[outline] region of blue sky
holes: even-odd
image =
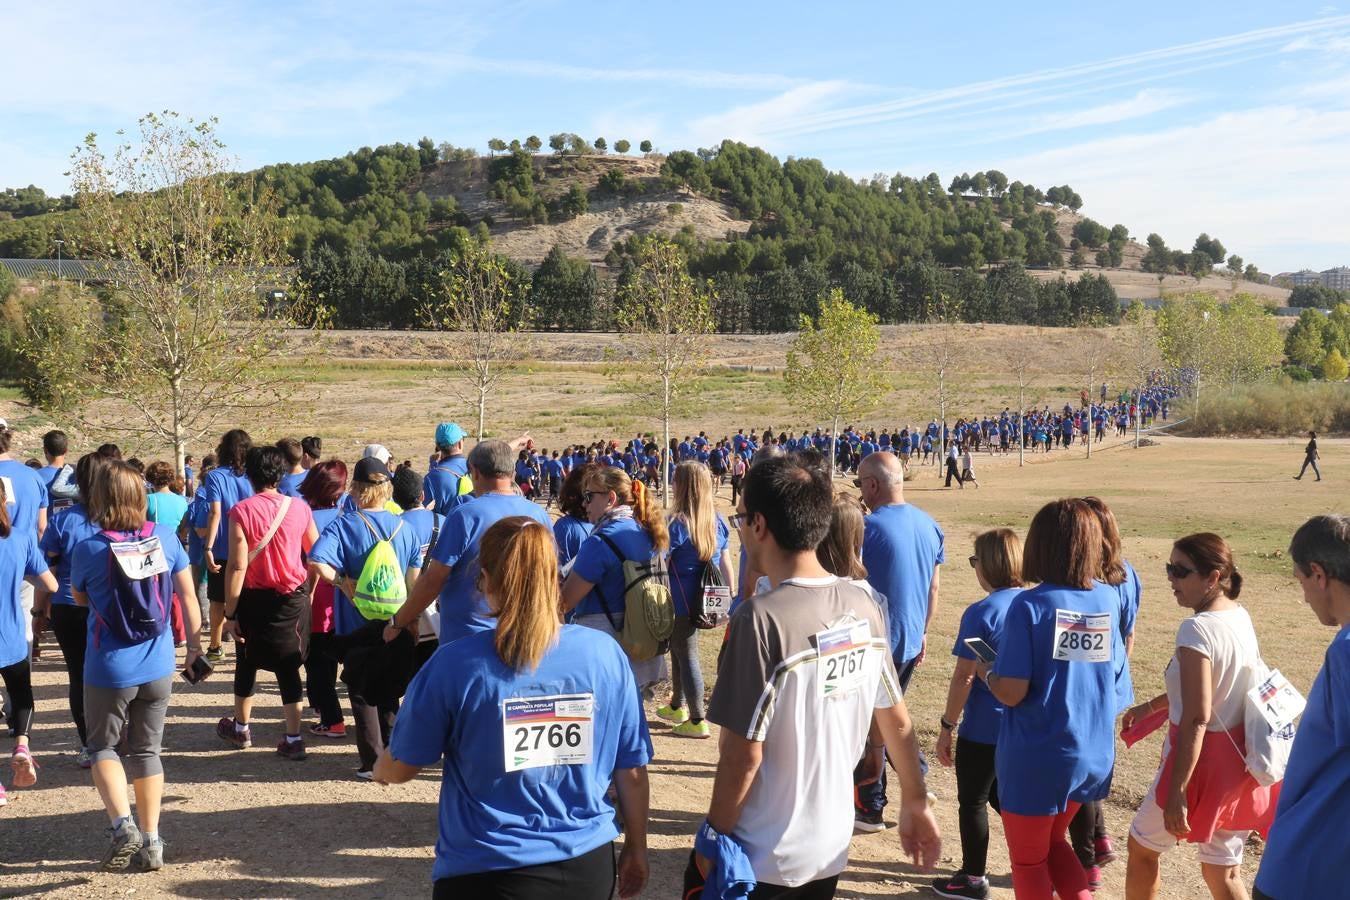
[[[1138,2],[1105,10],[1078,3],[913,2],[639,3],[507,0],[490,4],[296,2],[26,4],[5,14],[9,39],[0,60],[0,186],[36,185],[64,193],[69,153],[90,130],[110,139],[146,111],[163,109],[221,118],[220,134],[244,166],[338,156],[358,147],[422,137],[483,148],[486,140],[574,130],[589,137],[652,139],[659,149],[697,148],[730,137],[761,145],[779,156],[810,156],[851,175],[957,173],[992,168],[1042,187],[1068,182],[1086,199],[1083,212],[1109,225],[1122,221],[1139,240],[1151,230],[1184,248],[1204,229],[1267,271],[1350,264],[1350,6],[1312,2]]]

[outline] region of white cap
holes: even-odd
[[[365,446],[362,454],[363,458],[375,458],[387,465],[392,457],[392,453],[383,445],[377,443],[373,443]]]
[[[6,420],[0,417],[0,430],[4,430],[8,428],[8,424]]]

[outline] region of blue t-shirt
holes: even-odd
[[[929,593],[935,566],[945,561],[943,532],[932,517],[910,503],[882,506],[865,517],[862,559],[871,585],[887,598],[892,653],[898,667],[916,657],[922,648],[929,608]]]
[[[300,498],[300,494],[298,488],[308,475],[308,470],[304,470],[299,473],[288,473],[283,475],[278,484],[278,492],[283,495]]]
[[[0,539],[0,668],[11,666],[27,658],[29,651],[26,634],[28,617],[20,602],[20,590],[25,576],[39,576],[50,568],[39,548],[36,536],[26,531],[12,530],[9,537]]]
[[[202,491],[208,506],[219,502],[221,515],[216,534],[208,537],[216,564],[223,564],[228,557],[228,523],[230,510],[240,501],[252,496],[254,492],[250,481],[243,473],[237,474],[231,469],[221,467],[213,469],[205,475]]]
[[[188,510],[188,501],[182,496],[171,491],[165,492],[156,491],[147,496],[147,518],[155,523],[164,525],[176,533],[180,526]]]
[[[1343,863],[1350,843],[1342,827],[1350,800],[1350,625],[1341,626],[1324,655],[1324,663],[1312,685],[1287,766],[1273,825],[1264,850],[1254,886],[1276,900],[1339,896],[1344,889]]]
[[[670,544],[668,562],[670,584],[675,616],[690,617],[690,601],[700,598],[704,565],[693,543],[688,526],[682,517],[676,516],[669,521]],[[730,528],[721,513],[715,515],[715,549],[710,561],[714,567],[719,565],[722,553],[727,549]]]
[[[190,501],[187,514],[189,527],[188,532],[188,551],[190,563],[199,566],[204,565],[204,541],[195,530],[206,526],[211,505],[207,502],[204,492],[199,490]]]
[[[468,474],[466,456],[454,456],[434,463],[423,480],[423,503],[433,503],[433,510],[444,515],[473,497],[472,493],[460,494],[460,479]]]
[[[579,616],[605,613],[605,603],[614,621],[621,621],[624,613],[625,591],[622,562],[599,535],[605,535],[617,546],[626,560],[647,561],[653,556],[653,547],[649,536],[636,520],[630,517],[610,520],[599,527],[583,542],[576,555],[572,573],[596,586],[583,597],[574,610],[574,615]],[[597,592],[603,592],[603,605]]]
[[[1136,570],[1130,563],[1124,562],[1125,578],[1123,583],[1115,587],[1120,599],[1119,629],[1122,642],[1133,634],[1142,591],[1140,580]],[[1116,665],[1115,679],[1115,710],[1118,715],[1134,703],[1134,694],[1129,657],[1122,653]]]
[[[1005,588],[993,592],[982,600],[968,606],[962,615],[952,655],[962,659],[977,660],[976,656],[964,642],[968,638],[981,638],[997,652],[1000,646],[1004,622],[1009,606],[1014,603],[1021,592],[1021,588]],[[959,736],[967,740],[987,744],[996,744],[1005,708],[993,696],[982,679],[976,678],[972,683],[959,728]]]
[[[1086,591],[1046,583],[1022,592],[1008,610],[994,670],[1000,677],[1029,679],[1028,693],[1019,705],[1006,708],[997,742],[996,759],[1000,804],[1006,811],[1029,816],[1053,815],[1065,810],[1067,803],[1102,799],[1109,791],[1115,752],[1114,717],[1114,661],[1123,651],[1118,628],[1119,596],[1114,588],[1096,582]],[[1105,656],[1101,662],[1054,658],[1057,652]],[[1090,640],[1088,650],[1065,650]],[[1097,617],[1074,623],[1077,613]]]
[[[37,521],[40,510],[45,509],[49,503],[48,493],[42,479],[35,470],[16,460],[0,460],[0,479],[4,482],[7,509],[13,530],[28,533],[36,540]]]
[[[381,538],[389,539],[405,575],[408,568],[419,568],[422,562],[422,542],[415,528],[397,516],[383,510],[365,510],[359,514],[354,511],[331,519],[323,528],[318,539],[310,550],[309,561],[329,564],[342,576],[355,579],[359,576],[369,553],[377,541],[362,516],[379,532]],[[340,590],[334,590],[334,634],[345,635],[354,632],[369,622]],[[319,512],[334,512],[322,509],[315,514],[316,529],[320,524]]]
[[[412,527],[418,538],[421,549],[420,556],[422,561],[417,564],[419,568],[423,567],[426,556],[430,552],[433,536],[439,537],[439,527],[443,525],[445,516],[433,511],[423,508],[415,508],[404,511],[400,517],[407,523],[404,527]]]
[[[99,533],[100,528],[89,520],[86,508],[81,503],[56,513],[41,539],[40,548],[55,565],[54,573],[60,589],[50,597],[53,604],[73,605],[74,601],[71,592],[71,566],[75,547],[83,541]]]
[[[646,766],[651,756],[646,723],[629,662],[613,638],[592,629],[563,625],[558,642],[533,671],[518,672],[507,667],[496,654],[493,632],[480,632],[436,652],[409,685],[390,743],[391,755],[409,765],[428,766],[444,758],[433,879],[557,862],[589,852],[617,838],[614,810],[605,796],[615,771]],[[504,707],[508,700],[578,695],[593,697],[591,757],[586,762],[530,767],[508,772],[506,763],[518,740],[530,741],[528,725],[513,727],[506,722]]]
[[[101,536],[94,536],[79,543],[74,550],[71,568],[71,587],[89,596],[90,609],[84,679],[86,684],[106,688],[125,688],[149,683],[173,674],[175,660],[172,628],[167,627],[156,638],[136,644],[124,644],[101,625],[94,610],[105,607],[111,599],[109,541]],[[153,533],[158,536],[171,571],[176,574],[188,566],[187,555],[176,535],[163,525],[155,525]]]
[[[451,569],[440,594],[441,633],[439,642],[447,644],[474,632],[495,628],[495,620],[490,615],[486,598],[477,590],[479,539],[496,522],[512,516],[527,516],[552,529],[552,523],[540,506],[518,495],[489,493],[457,507],[446,516],[437,544],[431,551],[430,557]]]
[[[558,549],[560,566],[565,565],[575,557],[582,543],[591,534],[591,523],[571,515],[563,515],[553,523],[554,534]]]

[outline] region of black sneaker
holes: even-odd
[[[855,808],[855,817],[854,828],[855,832],[871,834],[883,831],[888,827],[884,821],[881,810],[861,810]]]
[[[968,898],[968,900],[987,900],[989,893],[987,878],[975,878],[959,871],[949,877],[934,879],[931,884],[934,891],[941,896],[951,898]]]

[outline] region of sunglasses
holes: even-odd
[[[971,568],[977,567],[978,557],[973,555],[968,557],[968,561]]]
[[[1197,573],[1197,569],[1170,563],[1164,565],[1167,576],[1180,580]]]
[[[739,529],[749,522],[750,513],[737,513],[730,516],[729,521],[731,527]]]
[[[607,491],[588,491],[583,494],[585,503],[589,503],[597,496],[607,496],[609,492]]]

